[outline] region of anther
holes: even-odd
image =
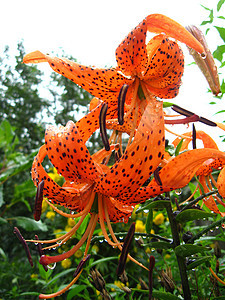
[[[123,125],[124,123],[124,106],[127,92],[129,85],[125,84],[121,87],[118,98],[118,121],[119,125]]]
[[[196,149],[196,130],[194,124],[192,126],[192,145],[193,149]]]
[[[99,117],[99,121],[100,133],[106,152],[110,150],[110,147],[106,131],[106,115],[108,108],[108,104],[104,103],[103,102],[101,109]]]
[[[29,262],[31,266],[32,267],[33,267],[33,263],[29,248],[25,240],[17,227],[14,227],[14,235],[15,233],[18,239],[19,239],[22,244],[24,248]]]
[[[134,236],[135,230],[135,223],[132,223],[125,238],[121,253],[117,269],[117,275],[118,277],[122,275],[125,269],[126,262],[130,246]]]
[[[42,209],[43,195],[44,184],[44,180],[43,180],[38,184],[37,191],[35,199],[34,212],[34,219],[37,221],[39,221],[41,216]]]
[[[156,182],[159,186],[162,186],[162,182],[159,174],[160,168],[161,167],[156,167],[158,168],[154,171],[153,175],[154,173],[154,177]]]
[[[73,276],[76,277],[80,272],[83,268],[86,262],[90,259],[91,255],[89,253],[87,256],[80,261],[75,271]]]

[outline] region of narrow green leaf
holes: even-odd
[[[153,289],[152,295],[154,298],[162,300],[180,300],[180,298],[170,293],[159,291],[154,291]]]
[[[3,193],[3,185],[0,185],[0,207],[4,204]]]
[[[170,107],[174,105],[174,103],[168,102],[163,102],[163,108],[165,108]]]
[[[212,257],[210,256],[203,256],[205,257],[196,258],[196,260],[190,264],[187,265],[187,270],[191,270],[204,263],[209,261]]]
[[[217,4],[217,11],[219,11],[220,10],[222,5],[224,4],[225,0],[219,0],[219,2]]]
[[[114,260],[118,260],[118,256],[114,256],[112,257],[108,257],[97,260],[93,262],[90,266],[91,267],[93,267],[95,265],[109,261]]]
[[[144,210],[147,210],[155,208],[166,208],[169,204],[170,206],[170,201],[166,200],[158,200],[156,201],[152,201],[146,205],[141,207],[137,209],[135,213],[138,213]]]
[[[77,295],[82,291],[88,287],[85,285],[79,285],[75,284],[74,286],[73,284],[73,287],[69,292],[66,299],[67,300],[75,299],[76,298],[72,298]]]
[[[39,221],[38,222],[30,218],[20,216],[15,218],[18,227],[21,227],[27,231],[45,231],[43,232],[48,231],[48,228],[41,220]]]
[[[183,143],[183,139],[181,139],[181,140],[178,144],[175,150],[175,156],[179,155],[179,153]]]
[[[163,242],[152,242],[144,244],[144,246],[147,246],[151,248],[162,249],[166,250],[169,249],[173,248],[173,245],[171,243],[165,242],[161,241]]]
[[[180,245],[178,246],[174,249],[176,254],[177,255],[183,257],[187,257],[196,253],[203,253],[209,250],[205,247],[204,247],[196,245],[188,244],[183,244],[185,245]]]
[[[151,209],[149,209],[149,211],[146,222],[145,226],[146,228],[146,232],[149,233],[150,233],[153,225],[153,210]]]
[[[214,217],[214,215],[213,213],[209,213],[201,210],[195,209],[186,209],[177,215],[175,219],[176,219],[177,222],[181,222],[182,223],[195,220],[211,217]]]

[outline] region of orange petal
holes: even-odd
[[[52,57],[48,55],[45,55],[39,51],[35,51],[35,52],[28,54],[24,57],[24,63],[29,63],[48,62],[51,68],[56,72],[60,74],[74,82],[93,95],[105,101],[110,101],[112,92],[119,94],[120,89],[123,84],[128,84],[133,81],[127,78],[126,78],[114,69],[101,69],[92,67],[88,67],[79,64],[70,60],[63,58]]]
[[[60,205],[76,210],[80,207],[82,202],[83,202],[85,206],[85,201],[83,201],[82,192],[79,185],[76,186],[69,190],[66,189],[61,187],[51,179],[51,178],[44,169],[42,165],[41,164],[47,154],[46,148],[44,144],[39,150],[39,152],[35,158],[32,167],[32,179],[35,185],[38,186],[38,185],[43,179],[45,183],[43,191],[44,196],[51,200],[53,202],[52,203]]]
[[[116,50],[116,58],[119,69],[126,75],[135,75],[145,70],[147,63],[146,45],[145,44],[147,28],[146,20],[144,19],[139,25],[135,27],[121,43]]]
[[[219,193],[222,197],[225,197],[225,168],[223,168],[220,172],[220,173],[217,180],[217,186]]]
[[[175,21],[164,15],[160,14],[151,14],[146,18],[147,20],[147,30],[151,32],[158,33],[164,33],[170,37],[174,38],[192,48],[201,54],[205,53],[204,52],[204,49],[200,42],[195,39],[192,34],[189,33],[185,28]]]
[[[83,180],[87,182],[93,181],[97,178],[99,173],[91,156],[85,145],[77,128],[75,122],[69,121],[65,127],[61,126],[58,128],[54,126],[49,126],[45,134],[45,140],[46,148],[48,156],[52,163],[60,174],[62,174],[65,179],[72,181]]]
[[[144,81],[148,89],[155,95],[161,98],[174,98],[178,93],[181,82],[181,78],[183,74],[184,68],[184,59],[182,51],[179,47],[177,43],[168,39],[165,35],[158,35],[149,41],[147,48],[148,58],[149,56],[148,68],[144,76]]]
[[[96,191],[100,191],[101,193],[115,197],[123,198],[127,200],[149,177],[154,171],[162,160],[165,145],[164,140],[164,127],[163,116],[162,103],[153,99],[147,106],[143,115],[132,143],[128,147],[118,163],[115,163],[111,168],[109,172],[97,181]]]
[[[225,153],[215,149],[204,148],[206,149],[197,149],[186,151],[172,159],[167,165],[165,165],[159,173],[160,178],[162,182],[162,186],[158,185],[154,178],[147,187],[141,187],[137,193],[133,195],[130,201],[143,201],[149,198],[157,195],[167,191],[182,188],[188,184],[195,174],[199,168],[206,160],[211,159],[218,159],[225,160]]]
[[[106,203],[110,221],[114,223],[120,222],[127,223],[133,211],[133,207],[120,203],[118,200],[111,197],[103,196],[103,201],[107,202]]]

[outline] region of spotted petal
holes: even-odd
[[[39,51],[35,51],[26,55],[23,60],[24,63],[31,63],[48,62],[51,68],[56,72],[60,74],[69,79],[80,86],[94,96],[99,98],[107,102],[111,101],[111,94],[114,93],[118,94],[123,84],[128,84],[133,82],[133,80],[126,78],[122,75],[112,68],[108,69],[103,69],[91,67],[84,66],[73,61],[63,58],[52,57],[48,55],[45,55]]]
[[[148,104],[143,115],[139,125],[134,139],[131,145],[128,147],[118,163],[116,163],[111,167],[110,171],[101,178],[96,181],[96,190],[106,195],[120,198],[120,200],[129,198],[149,177],[162,160],[164,149],[164,128],[162,104],[161,102],[154,100]]]
[[[179,155],[174,158],[166,165],[162,169],[159,173],[160,178],[162,182],[160,187],[154,178],[147,187],[141,187],[137,192],[130,200],[136,203],[139,201],[144,201],[150,198],[167,191],[182,188],[187,185],[195,174],[204,161],[211,159],[218,159],[225,160],[225,153],[215,149],[204,148],[206,149],[196,149],[187,151]]]

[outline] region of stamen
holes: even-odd
[[[212,269],[210,266],[209,269],[212,274],[221,284],[225,285],[225,282],[220,279],[217,275]]]
[[[55,293],[51,294],[41,294],[39,295],[39,299],[49,299],[54,298],[58,296],[59,296],[67,291],[79,278],[81,274],[83,269],[81,269],[81,270],[77,276],[63,289]]]
[[[76,277],[80,272],[80,270],[81,272],[86,262],[90,259],[91,255],[89,253],[87,256],[80,261],[77,267],[73,276]]]
[[[32,267],[33,267],[33,263],[29,248],[25,240],[17,227],[14,227],[14,235],[15,233],[17,237],[21,242],[24,248],[29,262],[31,266]]]
[[[35,199],[34,212],[34,217],[35,221],[39,221],[41,216],[42,209],[43,195],[44,184],[44,180],[43,180],[38,184],[37,191]]]
[[[193,149],[196,149],[196,130],[194,125],[193,123],[192,130],[192,145]]]
[[[157,167],[153,174],[154,174],[154,176],[156,183],[160,186],[162,186],[162,182],[160,177],[159,172],[161,168],[159,167]]]
[[[188,111],[189,110],[184,109],[177,105],[172,105],[171,108],[175,111],[182,115],[189,117],[194,115],[197,116],[197,115],[192,112]],[[209,126],[211,126],[216,127],[217,125],[216,123],[207,119],[203,117],[198,116],[198,118],[200,119],[196,120]]]
[[[149,299],[152,299],[153,283],[153,271],[155,264],[155,257],[151,255],[149,259]]]
[[[165,119],[165,124],[188,124],[188,123],[200,121],[200,117],[197,115],[193,114],[193,115],[182,119],[168,120]]]
[[[135,230],[135,223],[132,223],[125,238],[124,243],[122,247],[122,251],[120,257],[117,269],[117,276],[121,276],[123,273],[124,272],[127,258],[130,246],[134,236]]]
[[[91,229],[92,229],[93,223],[95,220],[95,215],[94,213],[91,217],[89,224],[84,234],[78,243],[72,248],[68,251],[62,254],[54,256],[50,256],[42,255],[39,262],[44,265],[53,264],[51,263],[59,262],[65,259],[70,257],[83,245],[87,238],[89,234]]]
[[[127,92],[129,85],[125,84],[121,87],[118,98],[118,121],[119,125],[123,125],[124,123],[124,106]]]
[[[106,114],[108,109],[108,105],[107,103],[103,103],[101,109],[99,117],[100,134],[106,151],[109,151],[110,149],[109,141],[107,136],[106,129]]]
[[[43,251],[40,243],[37,244],[37,248],[40,258],[43,254],[44,256],[44,251]],[[47,272],[48,270],[47,266],[43,265],[44,270]],[[38,235],[35,235],[35,239],[38,240],[39,240]]]

